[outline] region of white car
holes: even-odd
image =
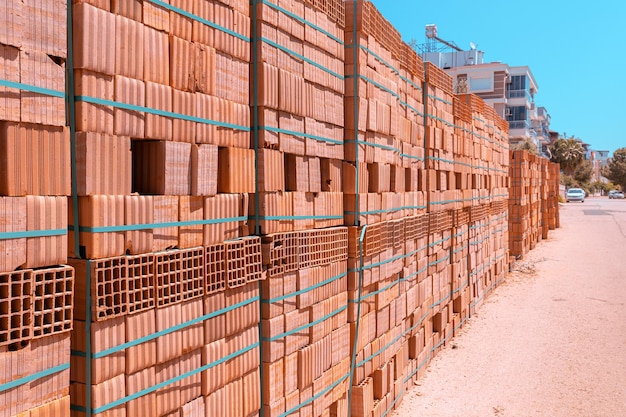
[[[609,192],[609,199],[624,199],[624,193],[621,191],[617,190],[613,190]]]
[[[568,202],[573,201],[577,201],[584,202],[585,197],[586,195],[585,191],[579,188],[571,188],[567,190],[566,195],[566,201]]]

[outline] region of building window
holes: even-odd
[[[526,121],[527,119],[527,108],[524,106],[516,106],[514,107],[507,107],[506,112],[506,120],[509,121]]]
[[[530,94],[529,87],[527,81],[527,77],[524,75],[516,75],[512,76],[510,81],[507,85],[507,98],[520,98],[527,97],[530,101]]]

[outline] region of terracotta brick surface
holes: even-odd
[[[145,113],[141,110],[125,109],[117,107],[114,110],[114,134],[119,135],[129,136],[140,139],[144,138],[145,134]],[[145,89],[145,83],[142,81],[118,75],[114,75],[114,101],[132,106],[145,107],[146,94]]]
[[[32,304],[31,296],[33,289],[32,271],[27,270],[10,273],[4,273],[0,274],[0,288],[4,296],[0,303],[0,346],[5,346],[22,342],[27,342],[32,338],[33,328],[33,315],[34,307]]]
[[[74,57],[74,62],[75,68],[88,69],[100,73],[112,75],[115,74],[116,28],[116,20],[114,15],[103,10],[86,3],[73,4]],[[92,51],[100,51],[96,55]]]
[[[74,268],[67,266],[60,266],[52,268],[37,269],[32,272],[33,334],[34,338],[63,333],[72,330],[73,324],[74,290]]]
[[[217,194],[218,150],[217,146],[208,144],[202,144],[198,145],[193,145],[191,149],[191,195],[196,195],[211,196]]]
[[[0,232],[4,233],[21,232],[26,231],[27,224],[26,213],[26,198],[20,197],[16,198],[12,197],[0,197]],[[15,239],[4,239],[0,240],[0,271],[7,272],[12,271],[26,263],[26,238],[17,238]]]
[[[91,228],[98,227],[120,226],[124,224],[124,196],[98,195],[78,198],[80,216],[78,224],[75,224],[72,206],[69,207],[69,222],[70,226]],[[85,231],[80,231],[81,250],[88,259],[97,259],[120,255],[124,254],[124,232],[120,231],[104,232]],[[74,252],[74,231],[69,230],[68,234],[69,256],[77,256]]]
[[[179,222],[198,221],[203,220],[204,208],[204,198],[200,196],[179,196]],[[187,225],[179,227],[179,247],[186,248],[201,246],[203,243],[203,226],[201,225]]]
[[[192,145],[187,143],[163,141],[133,141],[132,147],[133,155],[133,188],[140,193],[149,194],[172,195],[189,195],[191,188],[191,165]]]
[[[91,313],[93,321],[104,321],[114,317],[126,316],[128,310],[127,299],[127,282],[126,278],[127,270],[124,256],[89,261],[68,258],[68,262],[75,270],[75,305],[74,314],[76,319],[85,320],[87,316],[87,297],[91,297]],[[88,278],[91,286],[91,293],[87,292]]]
[[[29,85],[49,89],[64,95],[65,86],[65,64],[57,62],[45,53],[21,50],[20,55],[20,82]],[[38,123],[55,126],[65,126],[64,98],[22,90],[20,100],[21,105],[20,120],[29,123]]]
[[[155,195],[153,198],[154,209],[153,218],[155,224],[174,223],[178,223],[179,202],[177,196],[161,196]],[[170,226],[155,228],[153,232],[153,251],[160,251],[178,246],[178,238],[179,230],[178,226]]]
[[[89,327],[91,334],[88,333],[86,323],[81,320],[75,320],[71,336],[71,349],[79,352],[87,353],[87,337],[90,337],[91,347],[91,352],[96,353],[104,351],[122,344],[125,342],[125,319],[121,317],[98,323],[91,323]],[[120,351],[95,359],[91,358],[91,382],[98,385],[119,375],[123,375],[125,371],[125,355],[124,351]],[[86,357],[72,354],[71,359],[71,380],[82,384],[86,383]]]
[[[0,126],[0,158],[3,162],[0,172],[0,193],[7,196],[39,195],[69,195],[71,191],[70,180],[69,133],[67,129],[27,124],[3,123]]]
[[[130,375],[143,369],[148,369],[157,363],[156,347],[157,343],[155,339],[151,339],[127,348],[125,351],[125,371],[126,375]],[[125,316],[126,343],[131,343],[136,341],[141,338],[146,337],[156,332],[156,314],[154,309],[150,309],[143,312]]]
[[[67,212],[67,198],[60,197],[26,196],[27,212],[27,230],[34,231],[59,230],[64,230],[66,226]],[[26,267],[42,267],[50,265],[55,265],[67,263],[67,234],[63,233],[62,235],[45,237],[32,237],[27,239],[26,244]]]
[[[20,53],[18,48],[12,46],[8,46],[9,42],[18,43],[17,40],[13,41],[5,38],[5,42],[1,42],[0,51],[0,77],[5,80],[18,83],[20,82]],[[11,88],[0,87],[0,117],[4,120],[19,122],[21,113],[20,104],[20,90]],[[1,26],[9,28],[15,24],[19,17],[14,10],[9,10],[8,14],[2,12],[2,7],[6,7],[6,3],[0,6],[0,19],[10,20]],[[3,31],[0,38],[7,36],[7,31]],[[9,29],[8,34],[12,35],[18,31],[13,32]]]
[[[132,177],[131,172],[132,165],[130,142],[129,138],[124,136],[114,136],[96,133],[78,132],[76,138],[77,158],[76,162],[77,176],[77,191],[80,196],[103,194],[122,195],[130,194]],[[110,173],[118,173],[111,176]]]

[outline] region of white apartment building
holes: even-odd
[[[483,57],[484,53],[473,48],[468,51],[456,50],[449,52],[430,52],[426,51],[422,54],[425,61],[431,62],[443,69],[453,78],[455,88],[458,93],[471,93],[481,97],[484,101],[492,106],[500,116],[509,122],[509,143],[514,144],[530,139],[537,147],[540,153],[545,153],[550,141],[550,116],[544,107],[539,107],[535,105],[534,97],[538,90],[538,85],[529,66],[512,66],[499,62],[483,63]]]

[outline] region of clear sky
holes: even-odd
[[[577,137],[590,144],[592,149],[613,151],[626,145],[626,0],[598,0],[591,2],[576,1],[528,0],[521,2],[500,0],[428,2],[416,0],[370,0],[400,33],[405,42],[415,38],[418,44],[426,43],[425,24],[437,24],[439,38],[454,42],[461,48],[467,50],[471,42],[477,45],[477,49],[484,52],[484,62],[500,61],[511,66],[529,66],[538,85],[538,92],[535,96],[535,103],[546,108],[551,117],[551,130]]]

